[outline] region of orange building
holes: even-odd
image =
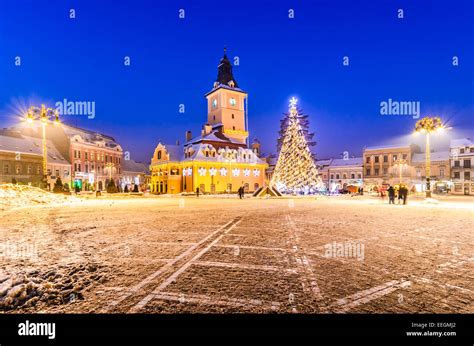
[[[190,130],[186,134],[186,141],[183,146],[158,143],[151,160],[150,170],[151,174],[151,191],[157,193],[170,193],[195,192],[198,188],[201,193],[227,193],[236,192],[242,185],[246,192],[252,192],[264,185],[267,163],[259,157],[258,146],[254,144],[250,149],[247,144],[248,135],[247,112],[247,93],[239,87],[232,73],[232,66],[224,51],[224,55],[218,66],[218,76],[211,91],[205,95],[208,102],[208,121],[203,127],[200,136],[192,138]]]

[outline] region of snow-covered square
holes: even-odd
[[[411,199],[407,205],[388,205],[387,200],[369,196],[327,196],[239,199],[235,196],[144,196],[84,197],[60,196],[56,201],[32,196],[21,200],[2,194],[0,241],[0,311],[11,313],[23,312],[112,313],[248,313],[404,313],[474,313],[474,282],[473,199],[461,197],[447,197],[431,204],[421,199]]]

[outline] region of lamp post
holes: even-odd
[[[444,128],[440,118],[438,117],[429,117],[427,116],[417,121],[415,127],[416,132],[426,133],[426,153],[425,158],[426,180],[426,198],[431,198],[431,190],[430,177],[431,173],[430,168],[430,133],[434,132]]]
[[[106,168],[108,168],[109,174],[109,183],[112,179],[112,170],[114,167],[115,166],[114,163],[110,162],[106,164]]]
[[[42,108],[33,106],[28,109],[26,116],[26,121],[31,124],[36,121],[40,122],[42,129],[42,147],[43,159],[42,163],[43,171],[43,184],[45,188],[47,184],[47,153],[46,130],[46,125],[53,123],[55,126],[60,124],[58,111],[51,108],[46,108],[44,104],[42,104],[41,107]]]
[[[407,160],[400,158],[394,161],[395,165],[398,166],[399,170],[399,183],[401,186],[402,182],[402,173],[403,167],[406,163],[407,165]]]

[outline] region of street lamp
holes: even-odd
[[[426,133],[426,153],[425,157],[426,179],[426,198],[431,198],[430,174],[431,174],[430,167],[430,133],[443,129],[444,127],[439,117],[429,117],[427,116],[417,121],[415,127],[416,132]]]
[[[45,187],[47,184],[47,153],[46,130],[46,125],[52,123],[55,125],[60,125],[59,116],[59,112],[51,108],[46,108],[44,104],[42,104],[41,107],[42,108],[33,106],[28,109],[26,116],[26,122],[30,124],[36,121],[40,121],[42,128],[42,144],[43,160],[42,164],[43,168],[43,183]]]
[[[399,183],[401,186],[402,182],[402,172],[403,166],[407,164],[407,160],[406,160],[402,158],[398,158],[398,159],[394,161],[395,165],[398,166],[399,170]]]
[[[112,170],[115,166],[114,163],[110,162],[106,164],[106,168],[108,168],[109,174],[109,183],[112,179]]]

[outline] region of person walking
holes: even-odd
[[[389,204],[394,204],[395,195],[395,191],[394,187],[390,185],[387,191],[388,191],[389,200]]]
[[[403,204],[405,205],[407,204],[408,188],[404,186],[403,189]]]
[[[241,186],[240,188],[239,186],[238,193],[240,199],[243,199],[244,192],[244,188]]]
[[[397,204],[401,204],[402,203],[403,195],[403,186],[401,185],[399,185],[398,190],[398,200]]]

